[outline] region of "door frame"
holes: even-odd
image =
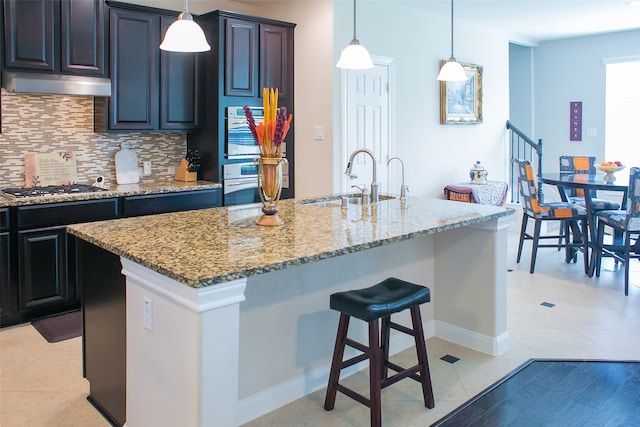
[[[350,71],[342,69],[340,75],[340,143],[335,145],[334,150],[334,166],[333,193],[343,193],[346,186],[348,185],[347,178],[344,174],[348,159],[351,153],[346,153],[347,127],[347,102],[348,84],[347,73]],[[395,58],[372,55],[371,57],[375,66],[379,66],[386,67],[388,75],[388,134],[389,158],[396,156],[395,125]],[[378,173],[379,176],[378,181],[383,177],[389,177],[389,189],[397,188],[399,191],[401,184],[401,172],[399,162],[393,162],[384,173]],[[383,159],[379,159],[381,163]]]

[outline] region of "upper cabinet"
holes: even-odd
[[[159,9],[124,6],[110,8],[109,15],[110,58],[113,93],[111,97],[102,99],[95,98],[95,126],[97,131],[183,131],[197,128],[199,108],[196,88],[199,80],[198,57],[196,53],[165,52],[159,49],[161,39],[166,29],[177,17],[158,14]]]
[[[197,94],[200,74],[198,68],[199,63],[198,59],[200,54],[194,53],[172,52],[163,51],[158,48],[160,55],[160,128],[167,130],[190,130],[198,128],[199,114],[199,98]],[[165,34],[167,29],[177,18],[161,16],[161,37]]]
[[[292,70],[289,58],[293,48],[292,27],[257,22],[246,19],[227,17],[224,22],[224,41],[225,45],[224,54],[225,71],[224,76],[225,96],[235,96],[258,97],[262,95],[261,89],[265,87],[279,88],[280,98],[287,98]]]
[[[243,20],[230,18],[225,21],[225,42],[224,57],[225,71],[224,94],[227,96],[243,96],[254,97],[258,96],[258,83],[257,79],[258,73],[258,23]]]
[[[5,50],[4,67],[23,70],[104,77],[107,71],[105,60],[105,47],[104,2],[99,0],[4,0],[4,44]]]
[[[201,55],[202,73],[197,90],[202,96],[202,121],[198,129],[188,133],[187,144],[189,148],[198,149],[201,155],[201,166],[198,173],[200,179],[216,181],[223,181],[223,166],[230,163],[245,162],[250,155],[230,154],[226,143],[228,127],[227,112],[229,107],[263,106],[263,88],[279,88],[278,107],[286,107],[288,113],[294,113],[294,31],[296,24],[219,10],[198,16],[198,21],[212,46],[212,50]],[[282,189],[282,198],[294,197],[295,161],[295,134],[293,126],[286,137],[286,155],[288,162],[289,185]]]

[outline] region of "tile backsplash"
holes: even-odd
[[[176,167],[186,151],[186,133],[128,133],[118,134],[93,132],[93,96],[79,96],[20,94],[9,93],[2,88],[1,97],[1,107],[2,133],[0,133],[0,187],[23,186],[25,182],[24,171],[24,152],[48,152],[73,151],[77,157],[78,183],[90,183],[99,175],[104,176],[107,185],[116,184],[114,156],[122,144],[135,151],[140,163],[148,160],[152,162],[152,175],[140,177],[142,182],[173,179],[168,168]]]

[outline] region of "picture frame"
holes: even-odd
[[[440,81],[440,124],[477,124],[482,123],[483,119],[482,110],[482,82],[483,66],[474,64],[461,63],[465,72],[469,78],[466,82],[452,82]],[[440,69],[447,62],[443,59],[440,63]]]

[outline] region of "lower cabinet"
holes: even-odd
[[[76,239],[66,233],[66,225],[70,224],[119,218],[217,207],[222,206],[221,188],[111,198],[0,208],[0,327],[8,326],[80,308],[82,290],[77,281],[76,262]]]
[[[10,267],[11,263],[10,250],[10,234],[7,232],[0,232],[0,317],[11,311],[11,276]]]
[[[122,216],[127,217],[156,214],[199,209],[214,207],[218,207],[222,205],[220,189],[213,189],[209,190],[203,190],[160,194],[156,194],[124,197],[123,201]]]
[[[75,301],[75,292],[69,288],[67,278],[68,274],[67,265],[67,239],[66,226],[48,228],[18,232],[18,251],[19,267],[18,271],[19,291],[19,307],[21,311],[32,310],[52,305],[59,305],[65,302]]]

